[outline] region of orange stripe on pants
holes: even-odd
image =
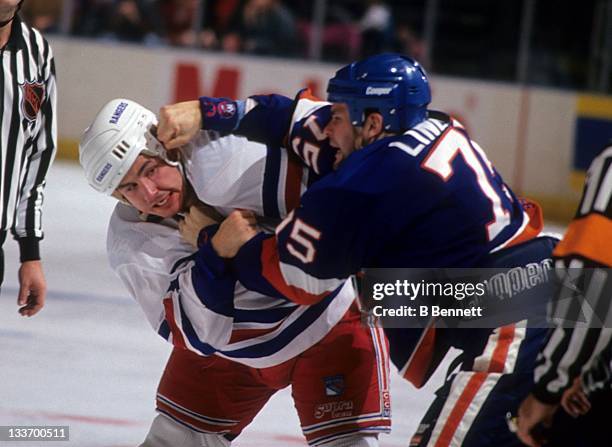
[[[434,447],[445,447],[449,446],[453,438],[454,434],[466,411],[480,388],[486,379],[488,373],[484,372],[477,372],[471,377],[456,403],[448,418],[446,423]]]

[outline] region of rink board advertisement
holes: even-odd
[[[60,157],[75,158],[78,138],[100,107],[112,98],[124,97],[135,100],[155,111],[164,104],[194,98],[201,95],[243,98],[253,94],[278,93],[293,97],[300,88],[309,87],[318,96],[325,97],[326,82],[340,65],[314,62],[240,56],[164,47],[151,48],[56,38],[52,41],[56,58],[61,99],[59,103],[59,117]],[[589,129],[597,124],[597,138],[603,138],[611,129],[595,123],[590,104],[599,100],[591,98],[587,104],[575,93],[547,89],[525,88],[510,84],[448,78],[433,74],[432,79],[433,101],[431,108],[446,111],[462,121],[474,139],[484,148],[494,164],[514,189],[542,201],[546,211],[555,208],[574,209],[580,192],[571,186],[571,175],[574,169],[583,169],[592,156],[593,137]],[[602,120],[599,112],[595,118]]]

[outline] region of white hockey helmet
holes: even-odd
[[[156,138],[153,130],[157,124],[157,119],[154,113],[137,103],[127,99],[114,99],[109,102],[99,111],[91,125],[84,132],[79,143],[79,159],[89,183],[95,190],[108,195],[113,193],[136,159],[141,153],[162,158],[171,165],[178,164],[167,159],[165,148]]]

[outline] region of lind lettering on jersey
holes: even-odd
[[[368,95],[374,95],[378,96],[385,95],[389,94],[392,90],[394,88],[390,87],[376,87],[368,86],[366,89],[365,94]]]
[[[117,124],[119,119],[128,105],[126,102],[120,102],[113,113],[109,122],[111,124]]]
[[[402,142],[396,141],[389,144],[389,147],[395,147],[400,149],[412,156],[418,156],[425,147],[433,142],[448,127],[448,123],[433,119],[429,119],[420,123],[403,134],[412,137],[416,145],[410,145]]]
[[[35,82],[26,82],[20,85],[22,92],[22,110],[25,118],[30,121],[34,121],[40,109],[45,96],[45,88],[43,83],[34,81]]]

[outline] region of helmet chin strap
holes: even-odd
[[[21,0],[18,4],[14,13],[12,17],[6,20],[2,21],[0,21],[0,28],[2,28],[12,22],[21,8],[23,1],[24,0]]]

